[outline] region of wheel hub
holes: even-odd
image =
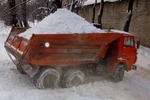
[[[47,74],[43,80],[43,86],[46,88],[52,88],[55,84],[56,80],[56,76],[52,75],[53,74],[48,74],[48,76]]]
[[[72,81],[71,82],[72,87],[73,86],[77,86],[81,84],[81,81],[79,77],[74,77]]]

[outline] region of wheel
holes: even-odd
[[[27,74],[23,68],[22,67],[21,61],[20,63],[18,60],[15,60],[16,64],[16,66],[18,70],[21,74]]]
[[[36,73],[38,74],[35,74],[34,78],[33,78],[35,86],[40,89],[53,88],[55,88],[58,84],[60,79],[60,75],[55,69],[49,68],[44,68],[42,69],[38,69],[40,70]]]
[[[80,85],[84,83],[85,76],[83,72],[79,70],[72,69],[68,71],[64,76],[63,81],[62,79],[63,83],[63,87],[68,88],[73,86],[77,86]]]
[[[114,81],[117,82],[122,81],[124,76],[125,70],[124,65],[118,65],[116,68],[116,69],[113,76],[114,77]]]

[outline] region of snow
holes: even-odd
[[[70,11],[66,9],[57,9],[59,10],[52,14],[51,14],[45,18],[35,26],[29,29],[23,33],[19,35],[23,36],[28,39],[32,36],[33,32],[35,34],[59,34],[76,33],[90,33],[103,32],[105,32],[101,30],[96,28],[91,24],[81,17],[74,13],[73,13]]]
[[[89,5],[91,5],[95,3],[95,0],[87,0],[84,4],[84,6]],[[115,2],[120,0],[104,0],[104,2]],[[101,1],[102,0],[97,0],[97,3],[100,3]]]
[[[148,71],[150,68],[150,49],[142,46],[139,47],[142,48],[138,51],[139,55],[142,55],[138,57],[138,63],[137,64],[145,66],[143,67],[146,68]]]
[[[8,0],[0,0],[0,3],[3,4],[8,2]]]
[[[138,60],[136,64],[139,68],[135,71],[126,72],[125,75],[124,79],[122,82],[116,83],[113,82],[110,77],[106,76],[102,77],[98,76],[95,76],[91,77],[90,81],[83,85],[77,86],[79,87],[65,88],[59,88],[59,87],[53,90],[48,89],[44,90],[38,89],[33,85],[32,79],[27,76],[28,75],[23,75],[19,73],[15,66],[9,58],[4,48],[4,42],[6,39],[10,28],[4,25],[0,21],[0,26],[4,26],[0,28],[0,79],[0,100],[150,100],[150,70],[150,61],[149,63],[150,57],[150,48],[145,48],[147,47],[140,46],[140,48],[138,51]]]
[[[131,33],[123,31],[123,30],[111,29],[110,32],[122,33],[127,34],[131,34]]]
[[[1,22],[0,27],[1,30],[0,31],[1,31],[0,34],[1,35],[9,34],[10,30],[11,32],[11,27],[9,26],[7,26],[3,23],[5,22],[0,20],[0,24]]]

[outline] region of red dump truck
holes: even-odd
[[[106,73],[111,74],[116,82],[122,81],[125,71],[129,71],[132,69],[136,69],[135,63],[137,59],[137,44],[133,35],[129,34],[113,32],[101,33],[91,33],[85,34],[87,33],[81,34],[76,33],[74,34],[33,34],[31,38],[27,39],[18,35],[20,33],[26,30],[26,28],[13,28],[9,35],[5,43],[5,48],[8,54],[16,66],[19,71],[23,74],[28,74],[32,78],[35,85],[39,88],[53,88],[59,85],[63,87],[68,87],[77,86],[84,83],[85,78],[87,73],[92,71],[95,73],[101,73],[105,72]]]

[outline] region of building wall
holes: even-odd
[[[149,47],[150,47],[150,0],[135,0],[133,11],[133,15],[132,20],[130,26],[130,33],[134,34],[136,37],[140,38],[141,44],[146,46]],[[103,28],[111,28],[116,29],[123,30],[125,23],[127,13],[128,5],[128,0],[121,0],[123,1],[113,2],[105,2],[104,9],[103,19],[102,20]],[[86,19],[87,21],[92,22],[93,6],[94,5],[88,5],[90,6],[86,6],[80,9],[79,10],[79,15],[80,15]],[[95,23],[96,21],[97,23],[97,17],[99,10],[99,3],[96,7]]]

